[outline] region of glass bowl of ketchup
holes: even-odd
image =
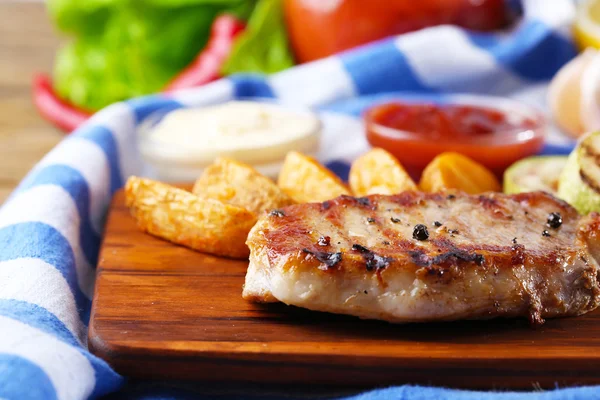
[[[384,148],[398,158],[401,163],[413,173],[421,170],[436,156],[444,152],[459,152],[481,163],[497,173],[502,173],[506,168],[519,159],[538,153],[543,147],[547,126],[546,120],[542,112],[533,107],[509,99],[475,95],[453,95],[438,98],[434,97],[400,97],[396,100],[378,104],[368,109],[364,115],[367,139],[372,146]]]

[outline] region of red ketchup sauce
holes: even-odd
[[[504,110],[463,104],[417,104],[394,102],[375,106],[367,111],[365,115],[367,139],[372,146],[384,148],[398,158],[403,165],[412,171],[423,168],[438,154],[448,151],[461,153],[481,163],[496,172],[500,173],[515,161],[540,151],[543,145],[545,125],[541,115],[510,114]]]

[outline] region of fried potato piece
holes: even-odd
[[[430,162],[423,172],[419,186],[422,191],[429,192],[436,192],[448,189],[456,189],[471,194],[476,194],[491,191],[501,191],[501,187],[500,183],[493,173],[481,164],[459,153],[450,152],[446,152],[439,155]]]
[[[189,192],[155,181],[132,176],[128,180],[125,187],[126,203],[141,229],[151,234],[181,245],[203,252],[235,258],[246,258],[249,254],[249,250],[245,243],[248,234],[257,219],[255,214],[245,209],[223,203],[217,200],[197,196]]]
[[[261,174],[249,165],[228,158],[219,158],[211,165],[206,168],[194,185],[193,193],[218,200],[222,202],[244,208],[258,215],[265,211],[293,204],[292,199],[286,194],[270,179]]]
[[[354,161],[349,174],[349,183],[352,191],[355,196],[365,196],[373,194],[381,194],[388,195],[395,194],[410,190],[417,190],[417,186],[410,177],[398,160],[390,153],[380,148],[374,148]]]
[[[296,203],[317,202],[323,201],[343,195],[349,195],[350,193],[342,181],[332,172],[320,164],[313,158],[297,152],[293,151],[288,153],[285,160],[279,175],[278,182],[279,187],[293,199]]]

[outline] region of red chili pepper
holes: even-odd
[[[53,88],[50,78],[42,74],[34,76],[33,87],[33,99],[36,106],[41,115],[50,122],[65,132],[71,132],[88,119],[92,114],[80,109],[66,102],[58,97]]]
[[[169,92],[180,89],[198,86],[208,83],[221,77],[220,70],[228,55],[230,54],[235,37],[245,29],[244,22],[231,15],[224,14],[218,17],[214,21],[211,28],[211,35],[206,46],[191,64],[178,75],[165,87],[164,92]]]
[[[213,81],[221,77],[220,70],[231,50],[235,37],[245,29],[244,22],[231,15],[224,14],[216,18],[211,26],[211,36],[206,46],[191,64],[172,80],[162,92],[170,92],[175,90],[197,86]],[[38,110],[43,117],[64,131],[71,132],[88,119],[93,113],[81,109],[59,98],[53,89],[51,81],[48,76],[40,74],[35,76],[33,84],[33,99]]]

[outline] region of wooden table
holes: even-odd
[[[31,85],[32,77],[37,71],[51,72],[54,55],[59,43],[59,39],[49,20],[43,3],[24,3],[0,0],[0,15],[2,19],[0,26],[0,202],[1,204],[14,188],[35,163],[65,136],[40,117],[31,101]]]

